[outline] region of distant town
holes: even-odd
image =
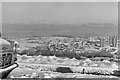
[[[61,74],[64,74],[64,77],[66,77],[64,73],[70,73],[73,75],[74,72],[75,76],[71,76],[67,75],[67,76],[72,77],[78,77],[85,74],[89,75],[93,74],[92,76],[96,75],[98,77],[102,77],[99,75],[103,75],[104,77],[109,76],[107,77],[114,76],[119,76],[119,69],[120,55],[119,56],[120,51],[118,47],[119,45],[119,41],[117,36],[101,37],[75,37],[67,36],[55,35],[51,37],[47,37],[43,36],[41,37],[35,36],[19,39],[18,42],[20,45],[20,51],[18,55],[17,56],[18,60],[17,61],[20,65],[21,66],[11,73],[12,77],[16,75],[17,72],[18,73],[17,76],[28,77],[28,75],[37,77],[36,76],[41,78],[41,74],[38,73],[41,71],[50,71],[49,75],[49,77],[57,77],[57,75],[61,76]],[[29,71],[32,73],[28,72],[27,75],[24,71],[24,70]],[[69,68],[69,70],[64,70],[62,69],[67,69],[65,68]],[[33,71],[35,71],[35,75],[34,75]],[[21,70],[22,70],[22,72],[18,72]],[[58,72],[56,73],[54,75],[54,72]],[[75,74],[79,74],[79,76],[78,76]],[[47,72],[43,73],[46,74],[46,73]],[[23,73],[22,74],[22,75],[19,74]]]
[[[38,52],[42,50],[46,50],[50,51],[45,54],[42,55],[58,55],[54,53],[58,52],[61,52],[61,53],[59,56],[62,56],[63,53],[62,52],[66,52],[73,54],[75,53],[76,54],[70,57],[74,57],[77,53],[81,55],[78,56],[91,57],[110,57],[117,56],[114,54],[119,54],[116,52],[120,51],[118,49],[118,45],[120,45],[120,43],[118,42],[120,42],[117,38],[117,36],[101,37],[76,37],[64,36],[60,36],[56,35],[52,37],[35,37],[37,36],[22,39],[26,44],[27,42],[27,45],[23,47],[27,47],[23,49],[25,50],[22,50],[21,54],[28,54],[23,52],[27,50],[28,50],[29,53],[29,50],[32,50],[33,54],[37,54],[36,55],[38,54],[36,53],[41,54]],[[30,45],[29,47],[29,44],[37,44],[33,46]],[[31,54],[30,52],[29,54]],[[34,51],[36,52],[33,52]]]

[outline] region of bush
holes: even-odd
[[[65,57],[63,53],[63,51],[57,51],[53,54],[57,57]]]
[[[18,54],[20,55],[27,55],[27,54],[29,50],[25,50],[21,51],[22,52]]]
[[[48,56],[53,56],[54,55],[53,51],[50,51],[49,47],[46,45],[39,45],[41,46],[37,46],[36,49],[36,53],[37,55]]]
[[[36,49],[32,48],[30,49],[29,49],[27,54],[28,56],[32,56],[36,55],[36,51],[35,53]]]
[[[50,51],[49,47],[45,45],[41,45],[43,46],[38,46],[35,48],[29,48],[31,49],[21,51],[20,55],[24,55],[24,54],[32,56],[35,55],[50,56],[56,55],[54,56],[59,57],[65,57],[72,58],[81,59],[81,57],[91,58],[96,57],[110,57],[110,58],[115,56],[109,52],[106,51],[106,48],[102,48],[101,50],[93,49],[85,50],[81,52],[75,52],[74,50],[72,51],[67,50],[63,51],[62,50],[54,51]],[[120,57],[119,53],[115,55],[119,55],[116,57],[120,59]],[[119,51],[120,53],[120,50]]]
[[[70,59],[75,57],[76,53],[73,51],[65,51],[63,52],[64,56],[65,57],[71,58]]]
[[[111,58],[115,56],[114,55],[110,53],[105,52],[101,52],[97,55],[95,56],[98,57],[107,57]]]
[[[53,56],[54,54],[52,51],[51,52],[47,46],[38,46],[35,48],[30,48],[27,50],[25,50],[21,51],[20,55],[24,55],[25,54],[29,56],[37,55],[48,56]]]
[[[81,59],[83,53],[76,53],[75,56],[76,59]]]
[[[73,51],[56,51],[55,54],[56,57],[63,57],[74,58],[76,53]]]
[[[44,50],[40,51],[42,56],[53,56],[54,55],[53,52],[52,52],[48,50]]]
[[[36,55],[42,55],[41,51],[39,50],[37,50],[35,51]]]
[[[40,45],[35,48],[35,49],[40,51],[45,50],[49,50],[48,46],[46,45]]]
[[[31,48],[26,50],[20,51],[22,52],[18,54],[23,55],[27,55],[31,56],[36,55],[35,51],[37,50],[33,48]]]
[[[89,58],[96,57],[97,54],[98,56],[99,52],[100,51],[94,50],[85,50],[84,53],[81,54],[81,56]]]
[[[21,59],[24,60],[29,59],[25,56],[22,56]]]

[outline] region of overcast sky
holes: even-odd
[[[2,15],[2,3],[0,3],[0,23],[1,25]]]
[[[117,4],[119,3],[108,2],[104,3],[100,2],[66,2],[13,2],[7,3],[7,2],[2,4],[3,12],[2,10],[3,19],[3,23],[13,23],[17,24],[18,23],[26,24],[37,23],[35,24],[42,23],[50,23],[57,24],[55,23],[62,24],[73,24],[90,23],[110,23],[117,24],[118,12],[118,8]]]

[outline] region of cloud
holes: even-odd
[[[3,23],[15,23],[13,24],[20,23],[28,24],[35,23],[51,23],[68,24],[73,24],[90,23],[117,23],[117,14],[118,12],[117,7],[117,3],[113,3],[105,2],[107,3],[93,2],[85,2],[87,3],[81,2],[76,3],[74,2],[71,3],[67,2],[58,2],[60,3],[54,2],[21,2],[22,3],[16,2],[12,3],[12,2],[10,3],[3,3]]]

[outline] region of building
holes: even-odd
[[[117,47],[117,36],[110,36],[109,39],[109,45],[112,47]]]
[[[100,40],[100,47],[104,47],[104,45],[105,39],[101,37]]]

